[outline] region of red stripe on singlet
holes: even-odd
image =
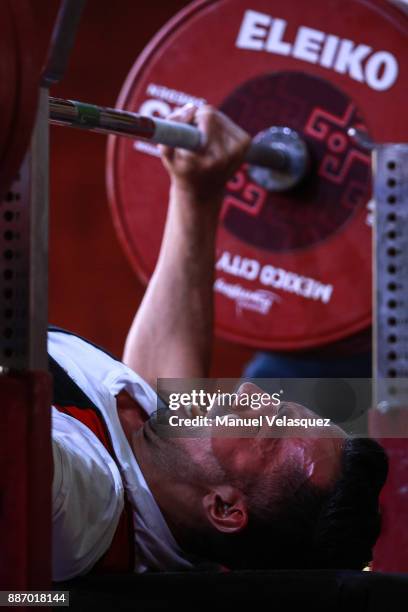
[[[124,499],[124,508],[120,517],[119,522],[109,549],[103,555],[89,573],[121,573],[133,571],[134,565],[134,531],[132,507],[125,492]],[[91,430],[100,441],[115,461],[120,472],[120,466],[115,455],[110,436],[104,420],[94,408],[81,408],[74,406],[62,406],[53,404],[59,411],[69,415],[79,421]],[[118,411],[120,417],[120,409],[124,408],[128,413],[133,408],[138,423],[145,421],[147,416],[137,403],[125,392],[121,392],[117,397]]]

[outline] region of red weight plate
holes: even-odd
[[[371,324],[371,249],[370,160],[367,152],[348,139],[347,128],[356,124],[377,141],[404,141],[408,134],[401,132],[401,115],[404,111],[406,72],[406,22],[401,12],[382,0],[314,0],[310,2],[267,0],[208,0],[193,3],[162,29],[135,64],[121,92],[117,107],[160,116],[188,101],[206,101],[220,108],[254,136],[271,125],[286,125],[297,130],[307,142],[312,158],[312,173],[302,185],[286,193],[270,193],[251,179],[244,164],[227,186],[219,227],[215,289],[216,301],[216,331],[220,336],[256,347],[289,350],[314,347],[347,337]],[[169,183],[153,145],[111,136],[108,149],[108,187],[115,226],[134,269],[147,282],[157,259],[165,218]]]
[[[12,134],[14,110],[16,102],[17,90],[18,56],[16,49],[15,33],[13,15],[8,3],[6,1],[3,6],[2,17],[0,21],[0,43],[1,47],[0,60],[0,120],[1,124],[0,131],[0,183],[1,187],[7,183],[5,177],[8,173],[6,169],[7,159],[7,152]],[[2,188],[0,195],[4,194]]]
[[[40,63],[37,51],[36,34],[31,14],[31,7],[27,0],[5,0],[2,4],[2,17],[0,23],[0,197],[3,196],[9,185],[16,176],[28,145],[35,117],[39,87]]]

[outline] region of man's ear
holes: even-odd
[[[241,531],[245,528],[248,522],[248,512],[246,503],[242,492],[228,485],[224,485],[215,488],[204,496],[202,501],[204,510],[207,517],[211,524],[219,531],[225,533],[237,533]]]

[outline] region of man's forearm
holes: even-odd
[[[213,286],[215,242],[219,202],[193,201],[194,195],[172,186],[168,214],[161,250],[156,268],[128,335],[123,361],[155,387],[157,377],[204,377],[208,375],[211,355],[213,332]]]

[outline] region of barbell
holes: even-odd
[[[295,0],[198,0],[177,14],[151,41],[132,67],[117,101],[118,109],[161,117],[188,102],[213,104],[246,130],[256,142],[267,134],[271,142],[280,142],[282,129],[288,126],[307,147],[310,164],[302,180],[290,189],[275,192],[268,182],[271,170],[245,163],[227,185],[218,229],[214,291],[216,332],[225,339],[260,348],[282,350],[311,349],[353,336],[371,325],[372,283],[371,245],[373,214],[370,152],[347,133],[353,127],[377,142],[408,141],[408,126],[400,121],[406,106],[407,61],[407,17],[387,0],[314,0],[306,3]],[[110,136],[108,140],[107,169],[108,194],[115,227],[131,265],[142,280],[148,282],[157,261],[167,210],[168,178],[160,167],[157,148],[153,143]]]
[[[139,138],[155,143],[182,148],[193,151],[199,151],[204,145],[204,136],[196,127],[150,116],[144,116],[136,113],[75,101],[49,97],[50,121],[53,124],[91,130],[99,133],[126,136],[134,139]],[[305,144],[295,131],[287,127],[271,127],[256,141],[251,142],[245,158],[249,164],[270,169],[265,174],[267,186],[271,191],[289,189],[298,184],[305,175],[309,165],[308,152]]]
[[[107,188],[114,224],[131,265],[142,280],[147,282],[156,264],[165,221],[169,179],[159,163],[156,142],[178,146],[201,147],[200,135],[192,126],[169,125],[165,118],[169,112],[189,102],[213,104],[250,133],[253,139],[249,157],[227,185],[218,230],[215,278],[216,330],[222,337],[256,347],[288,350],[313,348],[352,336],[371,324],[371,228],[374,208],[371,199],[371,158],[364,144],[348,136],[350,128],[376,142],[408,140],[408,128],[400,120],[406,104],[406,51],[407,17],[387,0],[316,0],[306,3],[288,0],[197,0],[176,15],[152,40],[131,69],[114,109],[51,98],[51,121],[108,133]],[[9,126],[0,133],[0,149],[7,160]],[[21,3],[6,1],[12,12]],[[2,84],[11,80],[2,70]],[[8,99],[5,86],[1,98]],[[34,103],[27,116],[33,117]]]

